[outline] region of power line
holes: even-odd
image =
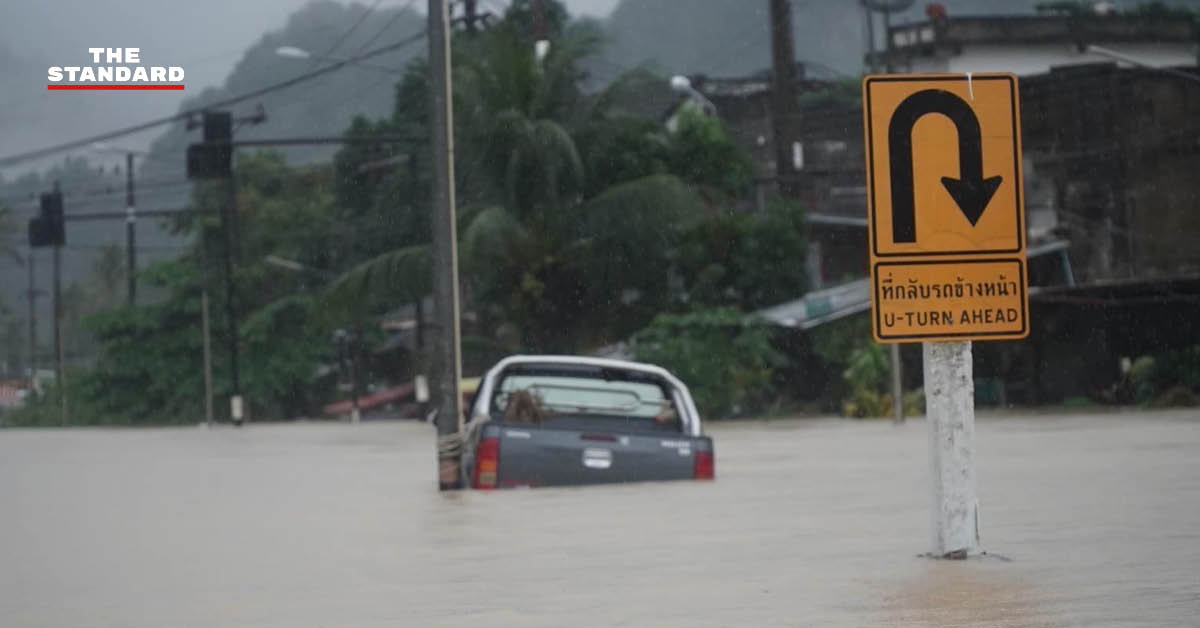
[[[5,166],[108,140],[114,139],[180,120],[184,120],[209,110],[230,106],[259,96],[293,86],[333,72],[346,66],[408,46],[424,38],[425,31],[414,34],[399,42],[380,47],[370,51],[259,89],[211,103],[199,108],[186,110],[176,114],[86,138],[5,157],[0,158],[0,166]]]
[[[68,243],[61,246],[61,249],[67,251],[86,251],[103,250],[113,248],[120,250],[124,248],[124,244],[115,241],[106,244],[96,243]],[[183,251],[192,249],[193,247],[189,245],[157,245],[139,244],[134,248],[144,251]],[[10,241],[23,244],[27,241],[14,239]]]
[[[361,53],[372,44],[380,37],[394,24],[410,10],[415,0],[409,0],[405,5],[396,10],[392,18],[387,22],[370,38],[358,49],[357,53]]]
[[[74,203],[91,203],[103,200],[107,197],[123,197],[127,194],[125,189],[113,187],[86,189],[63,189],[62,194],[65,199]],[[176,179],[142,183],[138,184],[139,191],[144,195],[161,195],[171,192],[171,188],[180,188],[194,184],[185,179]],[[7,205],[15,207],[28,204],[33,207],[35,213],[38,199],[38,193],[32,193],[28,196],[12,196],[0,200],[0,205]]]
[[[315,58],[313,64],[309,67],[312,69],[318,66],[324,58],[327,58],[335,52],[337,48],[359,28],[370,14],[378,7],[382,0],[375,0],[371,6],[365,9],[355,22],[343,33],[325,53]]]

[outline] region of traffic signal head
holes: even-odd
[[[229,142],[232,138],[232,116],[231,112],[225,111],[210,111],[203,113],[203,136],[204,142],[209,143]]]
[[[232,113],[225,111],[203,113],[203,144],[191,144],[187,150],[187,175],[189,179],[199,179],[228,177],[231,173],[232,151]]]
[[[31,219],[29,223],[29,242],[31,247],[61,246],[65,244],[65,229],[62,196],[60,192],[52,192],[41,195],[41,213],[39,217]]]
[[[212,144],[203,143],[190,145],[187,150],[187,178],[192,179],[204,179],[228,177],[231,173],[232,147],[227,144]]]

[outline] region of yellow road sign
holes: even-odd
[[[1025,237],[1017,79],[1011,74],[971,75],[889,75],[865,77],[863,89],[874,338],[880,342],[1016,339],[1028,336],[1028,320]]]

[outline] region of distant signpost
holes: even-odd
[[[1025,338],[1029,333],[1017,83],[1013,75],[893,75],[868,77],[864,81],[864,93],[873,331],[878,342],[945,341]]]
[[[1017,78],[1010,74],[884,75],[865,77],[863,87],[873,337],[880,343],[923,342],[926,413],[930,431],[934,505],[934,556],[963,558],[979,549],[979,533],[973,457],[974,405],[971,340],[1019,340],[1029,335],[1026,253]]]

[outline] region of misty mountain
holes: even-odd
[[[277,83],[344,58],[419,35],[425,28],[425,17],[409,8],[379,9],[366,14],[364,5],[345,5],[329,0],[316,0],[290,16],[284,27],[267,33],[244,54],[221,87],[208,89],[184,101],[180,109],[199,109],[211,103]],[[394,86],[410,59],[424,54],[427,44],[422,37],[402,49],[373,57],[365,64],[348,66],[324,76],[232,106],[235,118],[250,116],[261,106],[267,118],[262,124],[236,126],[235,139],[250,139],[340,136],[355,116],[383,117],[391,114]],[[174,125],[152,142],[152,163],[146,171],[158,177],[183,176],[186,146],[201,139],[200,129],[188,130],[184,124]],[[291,163],[300,164],[328,160],[337,149],[330,146],[281,148]],[[305,50],[314,56],[308,60],[281,56],[276,51],[284,46]]]
[[[363,4],[346,5],[330,0],[315,0],[291,15],[283,27],[267,32],[243,54],[221,86],[200,91],[177,106],[147,111],[140,120],[161,117],[168,112],[194,109],[305,73],[329,62],[282,57],[275,50],[286,45],[330,57],[348,57],[424,32],[425,16],[406,8],[380,8],[369,13]],[[391,114],[394,86],[407,63],[427,49],[423,36],[404,49],[372,58],[370,62],[381,69],[349,66],[316,79],[232,107],[235,117],[253,114],[261,104],[267,120],[259,125],[235,125],[236,139],[340,136],[356,115],[380,118]],[[62,185],[66,213],[121,211],[125,208],[124,156],[86,149],[41,162],[37,171],[7,171],[0,181],[0,201],[14,208],[21,225],[37,212],[37,195],[50,189],[56,180]],[[34,141],[22,143],[22,148],[93,135],[97,129],[70,126],[89,105],[75,101],[95,94],[54,93],[64,98],[45,98],[45,72],[49,62],[0,45],[0,100],[9,105],[0,112],[0,155],[16,151],[2,148],[27,134]],[[140,208],[180,208],[188,203],[191,188],[185,173],[186,145],[201,140],[201,131],[180,122],[164,127],[151,143],[150,154],[136,158],[137,203]],[[86,280],[103,246],[111,244],[126,245],[124,220],[67,221],[67,246],[62,249],[64,284]],[[174,257],[186,244],[154,220],[138,220],[139,268],[156,259]],[[0,266],[0,301],[22,313],[27,270],[7,263]],[[329,160],[336,146],[282,148],[292,163],[302,164]],[[35,283],[44,289],[50,285],[49,250],[38,251]],[[39,300],[40,319],[50,320],[49,299]],[[110,100],[94,99],[101,106],[111,106]],[[50,334],[43,328],[40,341],[46,342]]]

